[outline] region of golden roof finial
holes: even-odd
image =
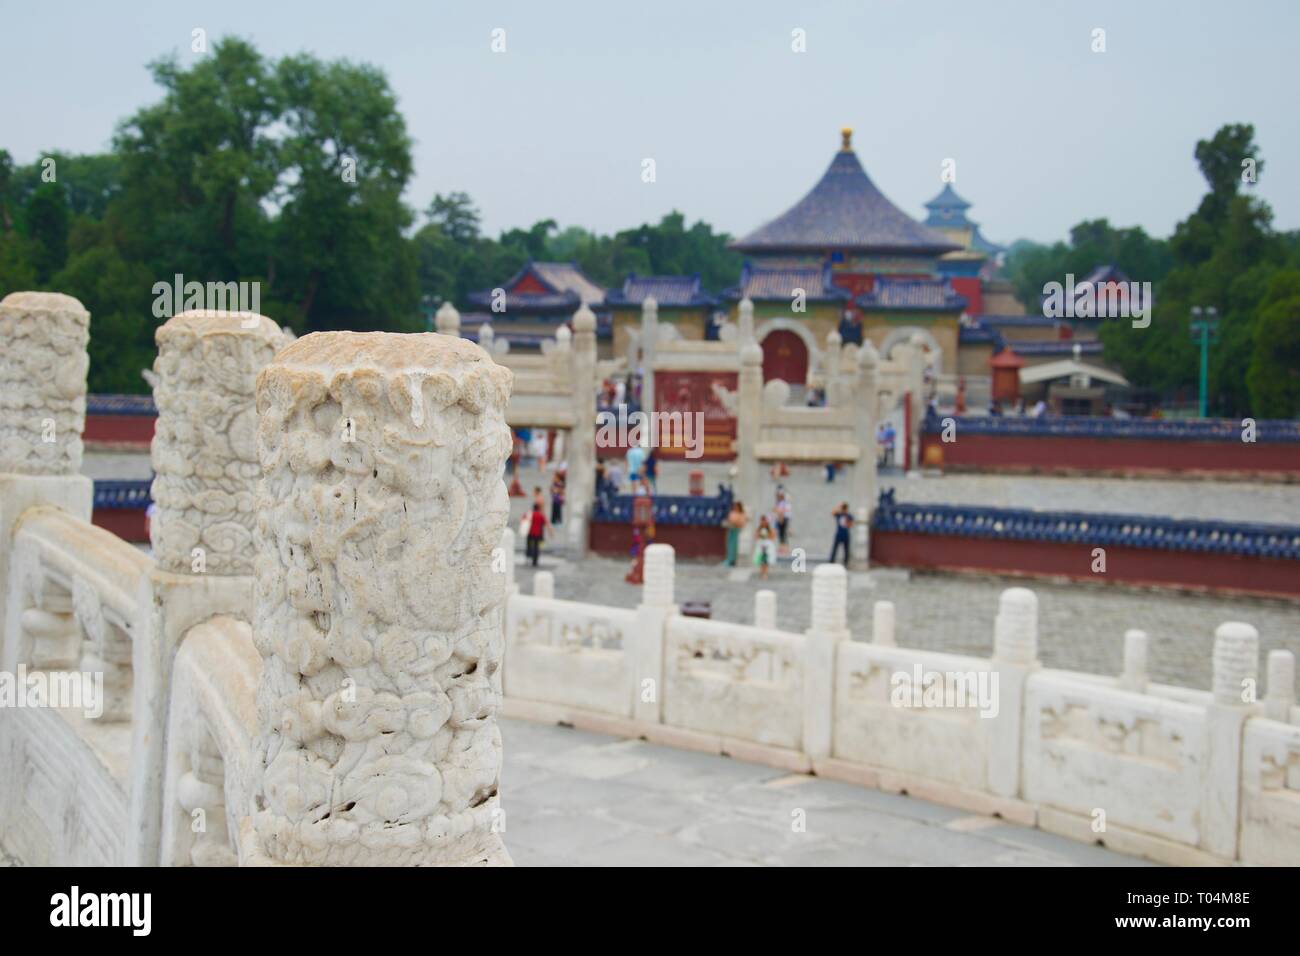
[[[842,151],[852,151],[852,146],[851,144],[853,129],[847,126],[842,128],[841,132],[842,136]]]

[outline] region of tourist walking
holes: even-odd
[[[626,456],[629,480],[634,486],[640,480],[644,463],[646,459],[646,448],[636,445],[628,449]]]
[[[776,499],[773,511],[774,511],[776,528],[781,553],[785,553],[788,546],[788,531],[792,508],[790,499],[782,486],[778,486],[776,493]]]
[[[563,509],[565,498],[566,472],[564,468],[559,468],[556,473],[551,484],[551,525],[560,525],[563,521]]]
[[[835,533],[832,551],[829,559],[829,563],[834,563],[838,552],[842,545],[844,554],[843,561],[846,568],[850,559],[850,530],[853,526],[854,520],[849,510],[849,504],[845,501],[837,510],[832,513],[835,521]]]
[[[644,464],[644,475],[652,491],[657,494],[657,468],[658,462],[655,449],[652,447],[649,451]]]
[[[726,557],[725,562],[727,566],[734,567],[737,559],[739,536],[748,519],[745,513],[743,504],[739,501],[735,501],[724,523],[726,530]]]
[[[541,545],[547,529],[550,525],[542,509],[540,502],[535,502],[529,520],[529,525],[526,543],[526,559],[530,559],[534,568],[538,566]]]
[[[753,561],[760,570],[760,578],[766,580],[769,575],[770,566],[774,560],[773,554],[774,546],[774,532],[768,519],[767,515],[761,515],[756,533],[755,550]]]

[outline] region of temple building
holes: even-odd
[[[739,285],[723,294],[734,306],[746,295],[755,302],[756,334],[764,351],[764,375],[796,383],[806,382],[810,357],[818,353],[831,329],[838,329],[846,343],[869,339],[882,350],[920,331],[944,372],[955,372],[960,318],[968,303],[939,268],[940,257],[963,250],[961,245],[942,233],[914,220],[892,203],[869,178],[852,147],[852,130],[844,129],[841,148],[810,192],[783,214],[731,245],[748,257]]]
[[[923,223],[957,244],[960,248],[941,257],[938,265],[939,273],[950,280],[955,290],[967,299],[969,314],[976,315],[984,313],[983,285],[994,278],[1006,248],[990,242],[981,235],[978,225],[965,215],[971,204],[957,194],[949,182],[936,197],[925,204],[928,214]]]
[[[870,341],[887,357],[894,345],[920,335],[941,395],[952,396],[959,378],[967,379],[969,401],[987,400],[999,353],[1014,351],[1001,360],[1002,369],[1034,366],[1081,354],[1100,363],[1102,347],[1093,322],[1045,317],[1040,309],[1029,316],[1000,271],[1007,249],[986,239],[968,213],[972,205],[948,183],[925,205],[926,216],[919,222],[891,202],[869,177],[852,146],[852,130],[843,129],[841,147],[813,188],[787,211],[730,244],[745,257],[737,284],[715,296],[703,288],[699,275],[628,275],[620,287],[605,290],[574,263],[530,262],[498,288],[472,293],[461,327],[472,336],[485,320],[515,347],[536,348],[584,302],[596,313],[599,356],[627,358],[629,370],[637,367],[641,307],[649,296],[657,301],[660,319],[685,339],[715,338],[719,321],[736,320],[741,299],[754,302],[755,334],[763,351],[763,379],[780,378],[794,385],[806,384],[819,373],[819,359],[832,329],[847,343]],[[1126,277],[1105,266],[1087,278],[1099,284],[1121,283]]]
[[[712,337],[714,313],[719,300],[703,290],[699,273],[688,276],[641,276],[634,273],[628,275],[622,286],[607,293],[605,303],[609,310],[612,329],[612,356],[625,356],[629,354],[631,331],[640,329],[642,306],[646,298],[653,297],[657,303],[659,322],[673,325],[682,338],[698,340]]]
[[[484,322],[490,323],[495,333],[509,340],[514,348],[537,348],[543,340],[553,337],[558,327],[567,323],[581,305],[588,305],[597,316],[597,337],[607,346],[611,334],[610,314],[605,305],[607,290],[587,276],[576,263],[540,262],[529,260],[518,272],[496,288],[468,293],[469,310],[461,318],[461,331],[473,337]]]

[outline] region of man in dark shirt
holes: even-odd
[[[832,551],[829,560],[832,564],[836,559],[836,555],[842,545],[844,553],[843,562],[846,568],[850,559],[849,551],[850,545],[850,530],[854,522],[853,518],[850,512],[848,503],[844,502],[833,514],[835,522],[835,533]]]

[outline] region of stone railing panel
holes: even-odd
[[[630,648],[636,624],[636,611],[527,595],[514,595],[507,602],[505,683],[507,693],[514,697],[588,709],[618,716],[631,717],[632,703]]]
[[[664,650],[664,724],[755,742],[760,744],[799,750],[803,741],[803,635],[673,615],[667,622]]]
[[[1300,726],[1262,718],[1249,720],[1245,726],[1243,743],[1240,815],[1240,858],[1244,864],[1260,865],[1295,866],[1300,859]]]
[[[1000,705],[997,665],[988,660],[874,644],[840,642],[835,666],[834,757],[982,791],[989,788],[989,732],[992,722],[981,717],[982,712],[994,718]]]
[[[1202,838],[1200,813],[1207,742],[1206,708],[1089,682],[1076,681],[1058,672],[1040,672],[1029,677],[1026,693],[1024,760],[1024,798],[1036,803],[1196,847]]]

